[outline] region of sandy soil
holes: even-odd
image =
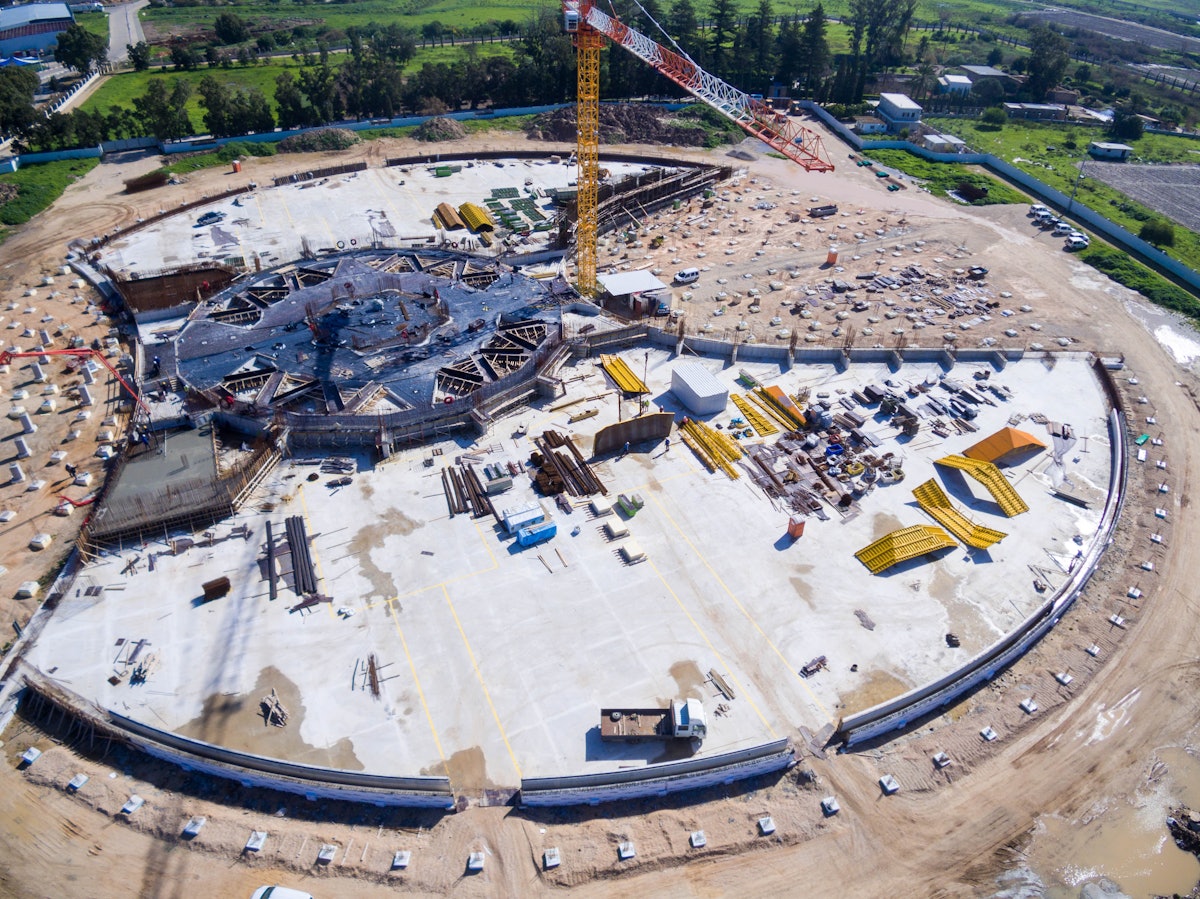
[[[207,895],[238,896],[278,878],[322,896],[367,897],[395,894],[528,895],[569,887],[582,896],[795,895],[799,884],[837,884],[855,896],[974,896],[994,893],[994,877],[1039,812],[1080,810],[1101,790],[1118,797],[1136,790],[1154,748],[1188,740],[1200,709],[1194,653],[1200,623],[1195,593],[1187,587],[1198,566],[1182,549],[1197,540],[1198,521],[1185,500],[1199,444],[1195,379],[1179,370],[1126,309],[1127,293],[1062,252],[1035,251],[1022,207],[967,211],[911,190],[889,196],[850,166],[822,182],[777,159],[753,163],[754,175],[805,197],[836,192],[839,202],[927,220],[932,238],[969,246],[971,264],[988,265],[997,288],[1010,290],[1084,347],[1127,355],[1159,420],[1170,464],[1171,514],[1154,576],[1139,578],[1145,596],[1135,603],[1123,598],[1136,566],[1149,551],[1148,534],[1162,474],[1134,466],[1127,509],[1116,542],[1082,600],[1045,642],[1007,673],[938,720],[888,744],[824,760],[806,756],[796,770],[770,784],[729,788],[701,801],[543,813],[474,806],[444,817],[336,807],[272,795],[229,795],[225,788],[122,753],[87,759],[19,720],[6,733],[0,777],[0,895],[183,896],[197,883]],[[155,165],[147,160],[121,167],[104,165],[4,245],[8,293],[25,273],[62,258],[65,223],[85,223],[94,232],[122,226],[162,204],[155,195],[119,197],[120,181]],[[1137,690],[1132,713],[1097,738],[1097,718]],[[246,171],[259,183],[298,164],[282,157],[250,162]],[[229,176],[215,171],[193,176],[185,194],[218,190]],[[183,822],[197,813],[209,817],[205,831],[189,845],[178,838]],[[268,845],[257,856],[240,851],[251,828],[270,831]],[[401,875],[386,872],[393,850],[414,849],[413,867]],[[376,160],[408,149],[381,140],[355,152]],[[875,780],[890,771],[906,786],[897,796],[882,799]],[[838,795],[844,812],[829,821],[819,816],[818,800],[829,793]],[[35,743],[48,753],[24,773],[16,771],[19,753]],[[474,848],[490,852],[483,874],[466,876],[465,857]],[[779,833],[770,841],[755,835],[754,821],[763,813],[775,816]],[[1016,700],[1033,690],[1043,709],[1033,718],[1016,711]],[[620,866],[614,850],[620,838],[636,842],[638,859]],[[553,845],[562,851],[563,867],[544,872],[540,852]],[[127,821],[117,809],[135,790],[147,804]],[[66,779],[79,770],[93,778],[77,796],[64,792]],[[318,869],[316,851],[326,841],[340,847],[332,865]],[[956,762],[937,774],[927,759],[944,748]],[[1064,689],[1051,678],[1068,660],[1076,680]],[[709,848],[687,849],[687,834],[702,827]],[[976,736],[985,722],[1003,736],[986,747]],[[1125,630],[1108,628],[1105,618],[1118,609],[1129,621]],[[1093,665],[1079,649],[1095,642],[1102,648]]]

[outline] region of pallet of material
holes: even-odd
[[[628,564],[634,564],[642,561],[646,559],[646,554],[636,542],[632,540],[627,540],[620,548],[620,553],[624,561]]]
[[[629,535],[629,527],[623,521],[615,519],[606,523],[604,527],[607,537],[611,540],[619,539]]]

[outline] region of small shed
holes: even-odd
[[[1093,159],[1104,160],[1124,161],[1128,159],[1135,149],[1125,144],[1106,142],[1090,142],[1088,152]]]
[[[515,535],[522,529],[545,521],[549,517],[544,508],[536,501],[523,506],[503,510],[501,516],[504,522],[506,531],[511,535]]]
[[[639,315],[654,311],[660,301],[667,297],[668,286],[648,271],[642,270],[608,275],[597,275],[597,281],[609,295],[627,307],[632,314]]]
[[[672,371],[672,391],[683,406],[696,415],[709,415],[723,412],[728,404],[729,390],[706,368],[701,364],[693,362],[677,364]]]
[[[965,75],[949,74],[938,77],[938,85],[939,93],[966,95],[971,91],[973,84],[970,78]]]

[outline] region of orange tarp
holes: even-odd
[[[1010,427],[1005,427],[963,451],[962,455],[969,458],[993,463],[1011,453],[1029,448],[1045,449],[1047,445],[1029,433]]]

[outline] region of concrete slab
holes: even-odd
[[[560,534],[550,543],[522,550],[493,520],[448,515],[439,468],[467,450],[490,462],[527,463],[533,437],[549,427],[574,435],[586,456],[596,431],[638,411],[609,395],[594,418],[571,425],[561,396],[497,420],[490,434],[407,449],[380,465],[362,458],[352,484],[335,488],[305,481],[312,459],[296,458],[276,469],[240,513],[215,527],[215,541],[172,554],[168,538],[104,555],[84,568],[26,658],[87,699],[152,726],[269,757],[383,774],[447,774],[459,791],[516,785],[520,777],[602,771],[742,748],[827,723],[942,675],[1013,627],[1042,601],[1033,580],[1058,582],[1093,535],[1099,510],[1082,509],[1052,495],[1064,480],[1105,490],[1109,465],[1104,400],[1085,356],[1015,361],[991,376],[1012,390],[1013,399],[979,409],[978,433],[939,438],[927,429],[908,439],[867,408],[867,429],[904,466],[905,481],[872,490],[846,515],[829,507],[827,522],[810,517],[802,539],[785,538],[790,514],[751,483],[708,473],[686,446],[634,445],[629,454],[593,460],[611,495],[639,493],[646,501],[632,526],[648,560],[634,567],[622,563],[581,497],[569,515],[550,503]],[[954,549],[933,561],[913,560],[873,577],[852,553],[892,529],[927,522],[910,489],[932,476],[972,520],[1009,534],[988,552]],[[1041,417],[1070,424],[1078,442],[1004,470],[1032,511],[1005,519],[981,485],[934,467],[934,459],[960,450],[1010,421],[1041,436]],[[869,383],[936,383],[939,365],[796,366],[704,361],[734,392],[740,369],[793,394],[805,387],[836,400]],[[602,744],[597,731],[600,706],[656,706],[690,695],[704,700],[711,718],[704,744]],[[278,601],[269,602],[264,539],[267,519],[280,535],[288,515],[304,516],[321,589],[334,600],[300,612],[285,577]],[[674,361],[666,350],[637,348],[626,359],[649,378],[654,403],[678,412],[669,388]],[[608,388],[597,362],[581,360],[561,370],[572,397],[593,397]],[[130,650],[144,639],[159,665],[142,686],[108,678],[129,670]],[[258,703],[274,689],[291,716],[286,727],[265,727]],[[519,476],[495,504],[505,508],[537,500],[529,478]],[[201,583],[223,575],[233,582],[228,597],[200,604]],[[364,671],[371,653],[379,663],[379,697],[366,688]],[[799,677],[800,666],[823,654],[829,667],[808,678]],[[156,564],[123,574],[130,557],[153,554]],[[708,678],[719,671],[737,698],[727,701]],[[969,382],[971,369],[960,365],[951,376]],[[247,526],[254,539],[225,539]],[[959,649],[945,645],[949,631],[960,637]],[[439,447],[439,466],[423,463]]]
[[[275,188],[269,186],[191,210],[189,214],[168,218],[110,243],[101,254],[105,264],[121,272],[154,271],[207,260],[230,261],[254,271],[257,259],[265,269],[325,248],[379,245],[397,247],[434,240],[443,232],[448,240],[459,241],[471,237],[468,231],[439,232],[431,218],[438,203],[482,202],[491,196],[493,188],[513,187],[521,197],[529,197],[527,187],[545,194],[534,198],[543,215],[553,216],[552,190],[572,187],[577,168],[544,160],[511,160],[463,161],[463,170],[445,178],[435,178],[432,165],[378,168]],[[614,178],[647,170],[647,166],[630,163],[604,161]],[[514,249],[528,253],[545,247],[545,240],[536,233],[514,241]],[[197,218],[211,211],[225,212],[227,218],[215,224],[197,227]]]

